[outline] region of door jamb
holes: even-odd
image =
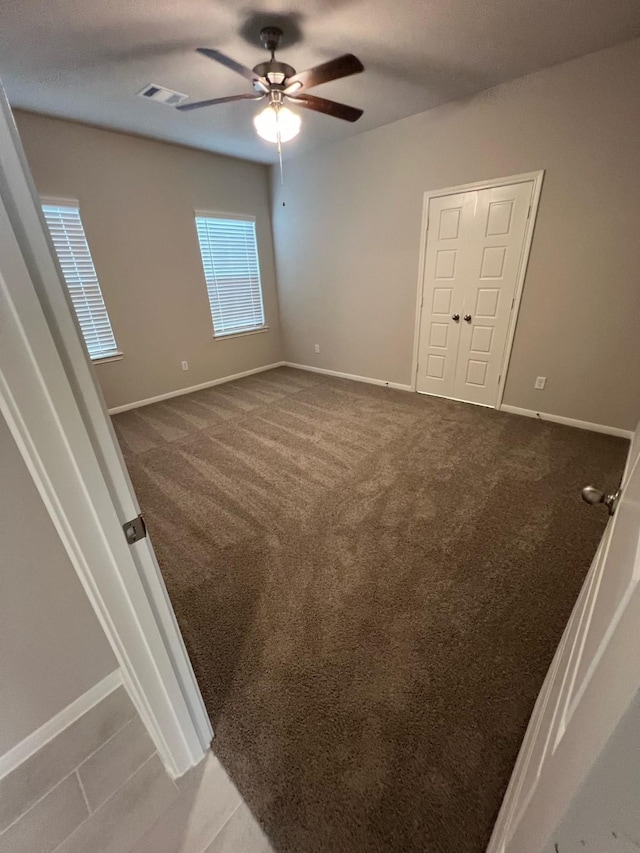
[[[518,183],[533,182],[530,210],[525,229],[522,253],[517,274],[513,308],[510,315],[495,405],[497,411],[501,408],[520,306],[543,182],[544,170],[531,172],[435,190],[429,190],[424,193],[422,213],[420,246],[412,368],[411,390],[415,392],[417,387],[418,356],[423,303],[424,281],[428,232],[429,204],[431,199],[471,191],[488,189]]]
[[[8,104],[0,86],[0,217],[4,250],[0,276],[0,315],[4,332],[0,339],[0,408],[116,656],[127,689],[156,746],[168,772],[176,778],[202,759],[213,734],[162,580],[140,570],[152,559],[152,548],[146,540],[129,547],[122,532],[122,513],[139,511],[134,493],[127,494],[127,484],[116,497],[99,453],[120,454],[62,285],[45,232],[35,191]],[[99,420],[100,437],[90,432],[86,410],[94,395]],[[67,347],[72,349],[74,372],[70,376]]]

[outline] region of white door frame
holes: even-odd
[[[0,87],[0,408],[118,660],[124,681],[170,775],[178,777],[203,758],[212,736],[211,726],[148,538],[128,546],[122,528],[123,523],[140,512],[89,360],[47,235],[38,199],[6,97]]]
[[[533,188],[530,211],[526,224],[522,254],[517,275],[514,306],[511,312],[496,399],[495,409],[501,408],[515,332],[516,325],[524,284],[542,187],[544,170],[441,189],[424,192],[422,218],[414,338],[411,389],[415,392],[417,388],[418,357],[427,244],[429,223],[429,204],[431,199],[471,191],[489,189],[518,183],[533,182]]]

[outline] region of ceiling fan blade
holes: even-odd
[[[351,54],[346,54],[310,69],[297,73],[286,81],[285,94],[294,94],[303,89],[310,88],[328,82],[362,72],[364,67],[358,58]]]
[[[339,103],[334,101],[305,94],[287,96],[289,100],[304,108],[316,111],[351,122],[357,121],[363,114],[363,110]]]
[[[239,63],[222,53],[214,49],[206,48],[196,48],[197,52],[209,58],[218,62],[233,71],[239,74],[255,84],[257,83],[264,92],[268,92],[268,86],[266,81],[251,69]]]
[[[265,96],[261,94],[242,94],[238,95],[230,96],[185,104],[180,105],[175,108],[181,111],[189,111],[219,104],[242,100],[260,100]]]

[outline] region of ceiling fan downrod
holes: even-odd
[[[276,51],[279,47],[283,34],[282,30],[277,27],[264,27],[260,33],[260,40],[263,45],[271,54],[271,59],[274,60]]]

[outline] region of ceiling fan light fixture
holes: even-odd
[[[269,105],[254,117],[253,124],[259,136],[266,141],[273,143],[289,141],[299,134],[301,123],[301,118],[286,107]]]
[[[295,81],[288,85],[284,90],[284,94],[289,95],[294,94],[304,87],[301,81]]]

